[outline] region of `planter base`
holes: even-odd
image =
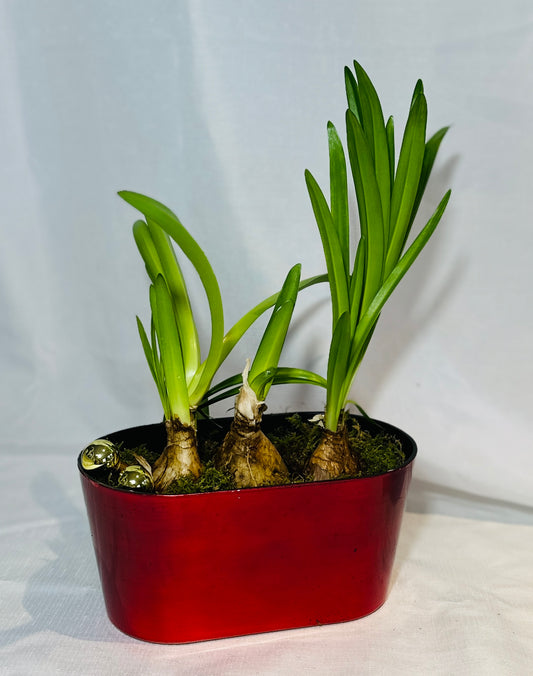
[[[368,615],[379,608],[385,601],[416,448],[414,441],[403,432],[385,423],[378,423],[400,439],[406,454],[406,464],[397,470],[375,477],[200,494],[171,496],[144,494],[110,488],[95,481],[80,468],[83,488],[108,615],[115,626],[132,637],[159,643],[182,643],[348,621]],[[108,435],[108,439],[157,447],[165,437],[163,425],[149,425]]]

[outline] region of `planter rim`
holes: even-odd
[[[198,496],[248,493],[255,492],[276,491],[296,488],[305,489],[311,486],[328,485],[332,483],[341,484],[352,482],[366,482],[387,475],[392,475],[403,470],[414,461],[417,454],[417,445],[414,439],[401,429],[389,423],[372,418],[368,419],[358,415],[352,414],[359,421],[366,420],[378,426],[384,426],[387,432],[396,433],[406,441],[411,450],[401,465],[395,469],[385,472],[364,477],[315,481],[309,481],[271,486],[265,486],[181,494],[165,494],[140,492],[133,489],[124,488],[117,486],[110,486],[96,479],[86,470],[81,466],[81,457],[83,450],[78,455],[77,464],[80,474],[87,480],[101,489],[138,496],[141,499],[182,498],[194,498]],[[148,423],[148,424],[126,428],[102,435],[98,439],[105,439],[126,429],[130,430],[143,429],[147,427],[160,425],[162,423]],[[289,415],[296,413],[311,415],[315,412],[298,411],[292,412],[267,414],[263,417]],[[224,418],[215,418],[212,420],[224,420]]]

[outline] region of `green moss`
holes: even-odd
[[[287,465],[291,479],[290,483],[306,481],[307,476],[307,463],[318,443],[321,435],[321,429],[317,424],[306,421],[298,414],[292,414],[286,417],[284,425],[274,428],[268,435]]]
[[[400,467],[405,460],[405,454],[398,439],[384,432],[373,435],[369,432],[361,429],[355,418],[349,418],[347,422],[349,439],[351,450],[359,465],[359,471],[356,477],[368,477],[388,472]]]
[[[345,423],[348,429],[348,437],[351,451],[357,461],[359,471],[354,475],[346,475],[338,478],[357,478],[373,476],[396,469],[402,465],[406,458],[399,440],[388,434],[381,432],[374,435],[367,431],[362,430],[355,417],[347,416]],[[292,414],[286,418],[287,424],[275,429],[268,435],[284,459],[291,475],[291,483],[307,480],[307,464],[321,437],[321,428],[316,424],[305,420],[298,414]]]
[[[290,414],[282,422],[272,426],[266,424],[262,427],[282,456],[289,470],[290,477],[285,484],[300,483],[307,481],[307,468],[308,462],[321,437],[321,428],[298,414]],[[357,460],[359,470],[356,475],[338,478],[357,478],[373,476],[396,469],[404,463],[405,455],[398,440],[392,436],[383,432],[373,434],[361,428],[355,417],[348,416],[346,422],[351,450]],[[172,483],[168,491],[169,494],[191,494],[236,489],[232,475],[215,467],[215,457],[219,446],[223,440],[226,430],[214,424],[207,432],[200,435],[199,442],[199,454],[204,467],[202,475],[198,479],[186,477]],[[153,465],[160,452],[149,451],[144,445],[133,449],[119,448],[120,459],[127,464],[138,464],[134,454],[140,455]],[[117,477],[116,473],[108,477],[107,484],[117,486]]]
[[[210,492],[235,489],[236,487],[233,477],[225,471],[217,469],[214,465],[213,460],[209,460],[204,465],[204,470],[199,478],[183,477],[179,480],[174,481],[165,493],[169,494],[188,494]]]

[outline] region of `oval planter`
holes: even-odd
[[[357,419],[365,429],[377,424],[400,439],[407,459],[398,470],[366,478],[172,496],[145,494],[105,486],[91,478],[78,464],[107,611],[111,622],[124,633],[143,640],[162,643],[182,643],[354,620],[377,610],[386,599],[396,546],[417,446],[411,437],[392,425]],[[164,447],[165,433],[162,423],[127,429],[107,435],[107,439],[133,446],[143,443],[155,449]],[[266,415],[263,426],[264,431],[284,415]]]

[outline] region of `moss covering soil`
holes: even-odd
[[[339,479],[370,477],[397,469],[403,465],[405,456],[399,440],[383,431],[373,434],[361,428],[355,417],[348,416],[346,422],[351,450],[358,463],[359,471],[354,475],[342,475]],[[285,483],[290,484],[308,482],[307,468],[308,462],[320,439],[321,427],[298,414],[290,414],[285,417],[283,422],[265,431],[280,453],[289,469],[290,477]],[[229,473],[216,468],[214,459],[218,448],[223,440],[226,430],[213,420],[206,433],[198,435],[199,453],[204,469],[198,479],[186,477],[172,483],[165,494],[191,494],[236,489],[233,478]],[[119,447],[120,460],[127,464],[138,464],[134,454],[144,457],[152,466],[161,451],[157,452],[151,451],[144,446],[130,449]],[[113,473],[98,479],[110,486],[116,486],[118,474]]]

